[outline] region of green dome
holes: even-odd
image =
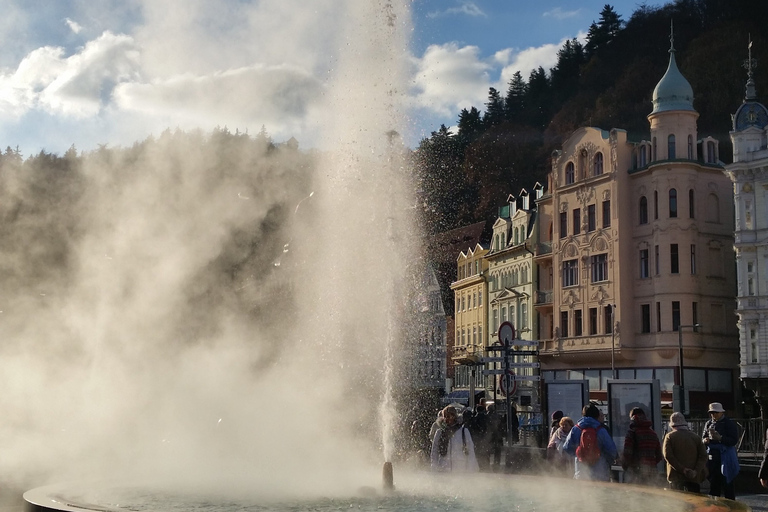
[[[693,90],[690,84],[683,76],[677,67],[674,55],[674,50],[670,50],[670,58],[668,67],[666,72],[654,89],[652,101],[653,103],[653,109],[652,114],[668,111],[681,110],[694,111],[693,104]]]

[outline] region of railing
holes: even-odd
[[[537,290],[535,293],[535,305],[544,304],[549,304],[553,302],[553,290]]]

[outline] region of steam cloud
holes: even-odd
[[[172,476],[188,485],[277,492],[298,479],[309,493],[377,482],[383,449],[391,451],[392,407],[384,382],[391,382],[392,347],[402,339],[392,315],[403,309],[404,264],[414,232],[405,206],[412,204],[405,179],[408,175],[397,131],[402,124],[403,60],[410,20],[405,2],[389,1],[371,6],[349,1],[339,34],[348,51],[338,57],[339,76],[326,93],[328,121],[321,130],[334,150],[324,154],[300,151],[287,145],[271,149],[265,139],[217,130],[211,134],[167,132],[126,149],[101,148],[80,158],[72,154],[37,169],[6,168],[0,176],[0,207],[3,241],[0,268],[5,283],[0,318],[0,373],[3,451],[0,478],[21,488],[64,480],[107,478],[165,481]],[[383,402],[387,415],[377,415]]]

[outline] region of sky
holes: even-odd
[[[339,52],[345,50],[337,29],[345,20],[344,0],[98,0],[0,0],[0,148],[18,147],[25,156],[44,151],[62,154],[73,145],[80,151],[128,145],[170,129],[211,131],[216,126],[256,134],[263,126],[276,143],[294,136],[304,148],[317,145],[321,111],[314,106],[325,95]],[[474,106],[483,111],[490,86],[504,91],[515,70],[527,77],[538,65],[547,70],[556,63],[556,53],[566,39],[583,39],[591,22],[596,21],[607,0],[538,0],[412,0],[412,20],[398,20],[411,36],[403,55],[407,72],[402,98],[407,120],[400,131],[411,148],[442,125],[455,126],[460,109]],[[610,3],[625,21],[641,3],[635,0],[620,0]],[[644,2],[651,7],[662,2]]]

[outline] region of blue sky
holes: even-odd
[[[321,111],[317,106],[340,45],[338,35],[346,13],[345,0],[105,0],[0,0],[0,41],[0,147],[19,146],[25,156],[43,150],[62,153],[73,144],[80,150],[94,150],[98,145],[125,146],[170,128],[210,130],[218,125],[255,134],[263,124],[277,142],[296,136],[304,147],[314,144]],[[591,22],[597,20],[606,1],[448,0],[413,0],[407,61],[408,83],[403,99],[410,120],[402,130],[410,147],[442,124],[453,126],[462,107],[476,106],[482,110],[490,85],[505,91],[508,79],[519,69],[527,79],[530,70],[540,65],[547,69],[555,65],[556,53],[566,38],[583,38]],[[635,0],[610,3],[626,21],[640,3]]]

